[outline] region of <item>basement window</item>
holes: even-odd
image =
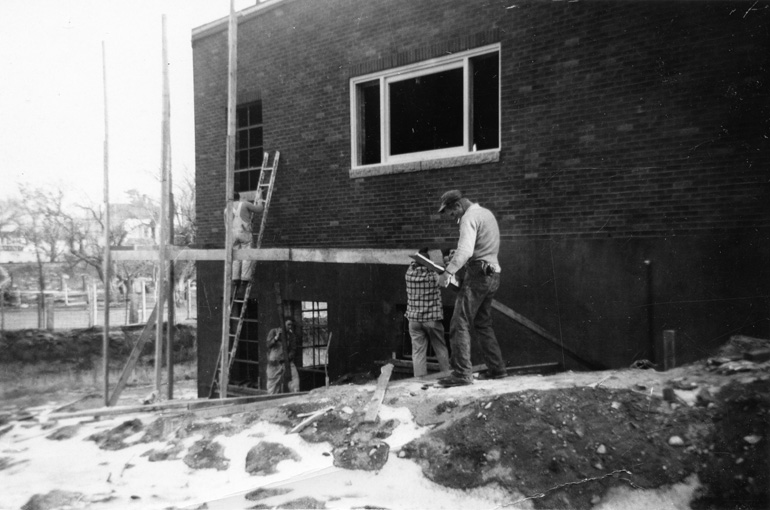
[[[301,313],[302,319],[302,366],[306,368],[323,367],[328,364],[328,343],[329,339],[327,302],[303,301]]]
[[[245,105],[237,106],[236,114],[234,192],[256,191],[263,158],[263,134],[262,101],[256,101]]]
[[[500,145],[500,45],[492,45],[442,58],[351,79],[352,168],[359,168],[378,165],[389,165],[463,156],[486,151],[499,151]]]

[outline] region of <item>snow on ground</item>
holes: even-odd
[[[464,491],[441,486],[427,479],[417,462],[397,457],[400,448],[429,429],[418,425],[409,409],[396,402],[390,405],[388,394],[380,411],[381,420],[397,419],[399,424],[385,440],[391,448],[387,464],[378,472],[344,470],[333,465],[332,446],[327,443],[308,443],[298,434],[288,434],[286,427],[264,422],[255,422],[232,436],[216,436],[230,462],[227,470],[191,469],[181,459],[191,445],[201,437],[194,435],[183,440],[184,450],[178,460],[151,462],[143,453],[168,446],[166,441],[136,444],[117,451],[102,450],[87,437],[138,417],[146,425],[158,418],[159,412],[109,416],[94,420],[90,417],[62,419],[47,429],[44,417],[63,403],[51,402],[28,411],[42,419],[16,422],[12,429],[0,436],[0,462],[11,466],[0,470],[0,510],[19,510],[35,495],[57,490],[80,493],[84,496],[69,507],[101,510],[199,508],[205,502],[208,509],[244,509],[260,504],[272,506],[307,496],[325,502],[326,508],[457,509],[533,508],[533,497],[508,493],[493,487]],[[439,389],[419,381],[393,381],[393,391],[421,398],[451,399],[464,397],[487,398],[500,393],[581,386],[635,387],[660,395],[664,381],[680,376],[678,369],[667,373],[628,370],[585,373],[566,372],[552,376],[521,376],[499,381],[477,381],[473,386]],[[654,490],[612,489],[596,508],[603,510],[686,509],[699,482],[692,476],[686,483]],[[274,475],[251,476],[245,470],[246,454],[260,441],[279,443],[295,451],[302,460],[281,460]],[[245,496],[259,488],[293,490],[256,501],[245,500]],[[81,426],[72,438],[57,441],[46,438],[54,431],[77,423]],[[351,391],[372,392],[373,383],[361,386],[351,386]],[[182,398],[194,398],[194,391],[177,395]],[[138,432],[126,442],[138,440],[143,434]],[[212,419],[227,422],[230,417]]]
[[[445,488],[427,480],[414,462],[397,458],[394,452],[426,430],[417,425],[408,409],[383,406],[379,416],[384,420],[396,418],[401,423],[386,440],[391,449],[391,457],[380,472],[350,471],[334,467],[329,443],[308,443],[297,434],[287,434],[284,427],[259,421],[233,436],[216,436],[230,462],[228,470],[192,469],[180,460],[150,462],[143,453],[167,446],[165,441],[138,444],[116,451],[101,450],[94,441],[86,439],[93,434],[110,429],[138,417],[146,426],[158,416],[147,413],[110,416],[94,421],[87,417],[58,420],[55,428],[44,429],[38,421],[22,424],[0,438],[0,456],[13,458],[14,466],[0,471],[0,510],[19,510],[33,495],[58,490],[81,493],[85,496],[71,508],[94,508],[100,510],[182,508],[195,508],[207,501],[209,509],[244,508],[244,495],[259,488],[292,488],[290,500],[306,496],[333,500],[327,504],[327,508],[349,508],[367,505],[385,508],[413,509],[436,508],[494,508],[503,501],[502,494],[490,494],[490,490],[464,491]],[[246,454],[259,440],[279,443],[295,451],[302,458],[300,462],[286,460],[279,463],[275,475],[253,476],[244,471]],[[53,430],[81,423],[76,434],[69,439],[56,441],[46,438]],[[56,408],[58,403],[53,402],[29,411],[44,415]],[[202,437],[195,435],[184,439],[185,450]],[[140,439],[144,431],[126,439],[127,444]],[[226,422],[230,418],[216,418]]]

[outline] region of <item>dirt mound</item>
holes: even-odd
[[[698,499],[701,508],[766,508],[768,503],[768,473],[767,432],[770,428],[770,381],[764,380],[750,384],[729,386],[717,395],[711,405],[693,406],[674,404],[638,391],[595,388],[576,388],[506,394],[460,406],[454,413],[462,415],[405,446],[402,455],[417,461],[428,478],[444,486],[466,489],[495,483],[510,490],[527,494],[537,508],[587,509],[598,503],[611,487],[655,488],[672,485],[696,474],[708,486]],[[762,437],[754,445],[746,437]]]

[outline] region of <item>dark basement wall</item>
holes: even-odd
[[[609,368],[624,368],[640,358],[662,363],[662,334],[667,328],[677,331],[677,362],[681,364],[704,358],[736,333],[768,338],[768,323],[770,271],[761,263],[770,257],[769,245],[758,246],[741,235],[729,236],[588,240],[565,239],[506,241],[502,247],[503,280],[496,299],[543,327],[586,361]],[[329,327],[333,334],[329,372],[332,380],[351,372],[372,370],[376,360],[383,360],[400,351],[403,318],[401,308],[406,302],[403,274],[407,266],[277,262],[259,262],[257,271],[259,312],[259,339],[265,338],[269,329],[278,326],[273,283],[279,282],[283,300],[321,300],[329,304]],[[199,384],[207,393],[220,343],[221,262],[198,262]],[[557,347],[495,311],[495,329],[506,360],[510,366],[558,361],[568,369],[583,370],[586,366]],[[454,293],[443,291],[446,306],[453,303]],[[474,346],[474,363],[483,363]]]

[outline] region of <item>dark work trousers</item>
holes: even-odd
[[[489,275],[484,274],[480,264],[472,262],[467,265],[465,277],[456,298],[454,311],[450,325],[451,365],[455,376],[472,382],[471,345],[471,327],[475,330],[487,368],[490,373],[501,373],[505,371],[505,366],[499,345],[492,326],[492,303],[494,296],[500,285],[500,273]]]

